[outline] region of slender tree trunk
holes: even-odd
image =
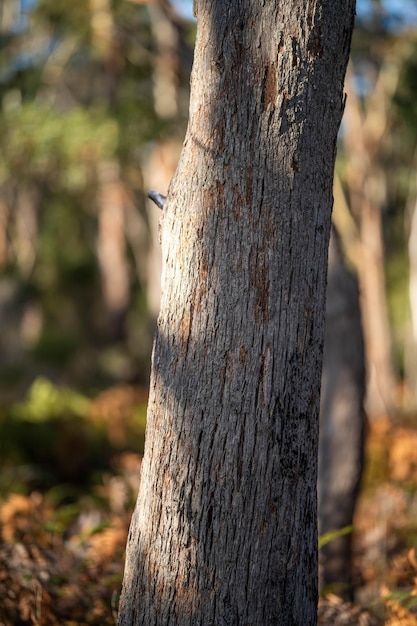
[[[124,334],[124,325],[125,317],[129,303],[129,272],[126,254],[125,227],[125,194],[123,184],[120,178],[119,165],[115,162],[104,162],[99,165],[98,177],[99,183],[99,191],[97,196],[98,228],[97,254],[99,262],[104,300],[107,310],[110,334],[113,339],[120,339]]]
[[[319,498],[319,530],[320,536],[352,525],[354,512],[359,489],[363,466],[365,423],[364,401],[365,397],[365,362],[358,287],[356,279],[346,268],[337,232],[334,228],[330,242],[326,316],[326,325],[321,397],[318,494]],[[322,589],[331,586],[332,591],[351,600],[352,594],[352,561],[351,546],[352,532],[333,540],[321,549],[320,556]]]
[[[156,114],[162,119],[174,119],[178,117],[179,109],[178,105],[179,69],[179,34],[175,26],[166,14],[160,3],[151,3],[148,10],[150,15],[153,34],[156,44],[157,52],[154,58],[153,81],[153,86],[154,106]]]
[[[367,407],[370,416],[374,418],[389,413],[394,405],[394,397],[395,379],[392,365],[391,344],[391,333],[389,323],[385,281],[383,229],[381,208],[374,203],[370,198],[365,196],[362,201],[360,227],[361,247],[360,268],[359,272],[362,301],[363,320],[366,344],[368,378]]]
[[[35,266],[37,258],[38,248],[39,213],[39,195],[35,187],[31,185],[26,186],[22,184],[16,191],[15,199],[13,208],[14,216],[14,230],[12,237],[15,257],[20,274],[26,278],[32,273]]]
[[[392,365],[391,342],[385,286],[382,208],[385,201],[385,183],[378,164],[378,156],[388,123],[388,105],[395,91],[398,79],[398,70],[392,68],[392,63],[387,64],[387,68],[383,67],[375,87],[364,108],[353,88],[349,88],[346,112],[345,150],[348,156],[347,181],[352,212],[358,224],[359,242],[357,267],[361,294],[361,302],[366,352],[366,363],[368,379],[366,405],[368,414],[373,417],[388,413],[394,405],[394,393],[395,379]]]
[[[162,299],[153,356],[146,445],[139,498],[130,529],[124,583],[120,606],[120,625],[305,625],[316,624],[317,586],[317,459],[319,396],[322,356],[327,258],[336,138],[343,108],[343,84],[353,23],[354,1],[295,0],[290,3],[247,0],[196,0],[198,27],[187,136],[162,219]]]
[[[406,379],[411,399],[410,404],[412,408],[417,408],[417,197],[413,203],[410,213],[410,220],[408,244],[409,264],[409,295],[410,317],[410,333],[405,348]]]
[[[10,208],[8,200],[6,197],[6,185],[2,185],[0,188],[0,271],[3,272],[7,267],[9,261],[10,251],[9,237],[10,219]]]
[[[160,230],[159,226],[161,214],[159,208],[149,199],[147,204],[150,238],[146,267],[147,305],[150,316],[153,331],[160,307],[160,292],[161,263]],[[145,165],[142,169],[145,189],[153,189],[158,190],[165,195],[177,165],[181,147],[176,140],[155,143]]]

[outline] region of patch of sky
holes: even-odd
[[[387,29],[402,29],[411,26],[417,25],[417,0],[383,0],[379,4],[373,0],[357,0],[357,14],[359,20],[366,21],[374,20],[376,8],[378,4],[380,5],[380,19],[382,19],[382,25]],[[194,19],[193,14],[192,0],[171,0],[178,13],[188,19]],[[27,0],[32,2],[35,0]]]
[[[370,22],[375,22],[375,16],[386,30],[401,30],[408,27],[414,27],[417,23],[417,4],[416,0],[381,0],[381,2],[375,2],[375,0],[357,0],[357,18],[365,23]]]
[[[172,0],[173,5],[180,15],[188,19],[195,19],[193,15],[193,0]]]

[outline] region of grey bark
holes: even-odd
[[[365,423],[365,361],[358,288],[356,278],[346,267],[337,232],[333,230],[330,244],[326,312],[326,323],[321,398],[318,493],[319,499],[319,535],[342,529],[352,525],[363,467]],[[352,533],[333,539],[320,550],[321,575],[321,586],[348,599],[352,599]]]
[[[319,395],[323,345],[326,272],[336,138],[343,108],[343,84],[353,23],[354,1],[335,2],[296,0],[290,3],[244,0],[197,0],[197,40],[191,84],[190,118],[183,150],[163,213],[161,232],[163,268],[161,306],[153,355],[146,443],[140,491],[129,534],[119,624],[220,626],[228,624],[263,626],[284,624],[305,626],[316,623],[317,587],[317,508],[316,495]]]

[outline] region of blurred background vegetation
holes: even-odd
[[[180,20],[168,4],[102,0],[66,2],[5,0],[0,8],[0,139],[0,316],[2,324],[0,382],[7,397],[17,394],[39,375],[89,391],[121,381],[147,382],[152,329],[157,307],[148,307],[148,283],[159,279],[149,266],[152,235],[150,208],[145,201],[145,168],[158,144],[170,140],[179,144],[184,134],[188,102],[188,76],[191,64],[194,24]]]
[[[0,316],[0,402],[19,400],[39,375],[91,395],[120,381],[147,385],[153,328],[158,309],[159,262],[157,225],[158,211],[146,198],[146,191],[154,187],[165,194],[180,151],[188,114],[188,84],[195,30],[190,3],[183,0],[172,5],[166,0],[75,0],[71,4],[52,0],[3,0],[0,10]],[[417,330],[415,259],[411,238],[415,236],[417,85],[417,9],[412,1],[402,3],[360,0],[347,87],[346,116],[341,130],[335,190],[335,221],[341,233],[345,249],[360,278],[370,380],[376,382],[368,401],[373,414],[398,405],[416,406],[415,361]]]
[[[166,194],[180,152],[188,115],[189,80],[195,31],[191,2],[160,0],[1,0],[0,9],[0,277],[0,499],[14,492],[28,496],[39,489],[55,503],[73,503],[88,482],[98,500],[106,493],[111,511],[131,510],[137,485],[130,477],[143,445],[152,335],[159,304],[160,263],[158,233],[159,210],[145,196],[150,188]],[[401,414],[414,417],[417,402],[417,3],[374,0],[358,0],[358,14],[346,87],[346,112],[340,133],[336,171],[334,217],[351,267],[358,273],[367,356],[368,386],[367,407],[370,419]],[[64,529],[80,513],[71,508]],[[63,517],[53,517],[58,527]]]
[[[164,194],[174,171],[187,120],[189,79],[195,23],[180,18],[169,3],[116,0],[75,0],[71,3],[48,0],[3,0],[0,5],[0,452],[3,468],[0,495],[15,491],[29,494],[33,488],[48,488],[60,482],[88,484],[102,468],[110,467],[112,454],[125,449],[139,453],[143,448],[147,392],[152,338],[158,307],[160,262],[158,254],[158,208],[149,205],[145,192],[155,185]]]
[[[158,210],[146,198],[146,191],[154,187],[165,194],[181,148],[188,114],[188,84],[195,28],[189,1],[178,2],[174,7],[166,0],[75,0],[69,3],[52,0],[3,0],[0,9],[0,403],[4,421],[41,421],[61,411],[50,406],[51,396],[58,395],[65,410],[78,417],[101,391],[122,384],[147,386],[153,329],[158,307],[160,262],[158,252]],[[417,17],[415,4],[359,0],[351,63],[346,86],[348,96],[340,140],[335,186],[335,218],[349,258],[359,276],[362,296],[362,313],[367,345],[369,386],[368,406],[371,416],[397,409],[414,411],[417,401],[417,296],[416,137],[417,113]],[[76,392],[84,397],[85,403],[74,401]]]

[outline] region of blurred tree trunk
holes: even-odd
[[[385,285],[385,275],[384,264],[385,258],[382,223],[382,211],[385,200],[385,178],[378,168],[377,157],[388,123],[388,106],[397,84],[399,70],[388,65],[381,69],[375,89],[366,101],[366,106],[362,107],[358,97],[351,83],[348,93],[346,109],[346,131],[344,135],[345,148],[348,158],[346,182],[348,187],[351,209],[358,225],[360,259],[356,262],[360,286],[368,380],[366,406],[370,416],[380,415],[392,409],[394,402],[394,392],[395,380],[392,366],[391,341]]]
[[[124,322],[129,303],[130,293],[129,272],[126,254],[125,223],[125,195],[123,183],[120,179],[120,168],[117,162],[108,162],[99,164],[98,171],[99,189],[97,194],[98,232],[97,251],[101,276],[103,294],[109,320],[109,329],[113,339],[121,339],[124,335]]]
[[[319,535],[324,535],[352,525],[363,466],[365,419],[364,405],[365,393],[365,360],[359,301],[359,293],[356,279],[346,268],[337,231],[333,229],[330,243],[326,311],[326,323],[321,398],[318,485],[319,507]],[[352,592],[352,561],[351,546],[352,534],[350,532],[331,541],[320,549],[321,579],[321,588],[331,587],[332,591],[351,600]]]
[[[113,160],[99,163],[97,168],[98,184],[97,200],[98,222],[98,231],[97,252],[100,269],[103,296],[107,312],[110,338],[116,340],[123,339],[125,334],[125,320],[130,298],[129,266],[127,261],[125,227],[126,192],[121,176],[119,163]],[[91,34],[99,68],[98,92],[102,92],[102,97],[110,105],[114,103],[117,96],[117,88],[123,66],[123,61],[120,55],[112,6],[110,0],[89,0]]]
[[[161,258],[160,233],[159,225],[161,216],[161,211],[152,201],[148,200],[147,205],[150,234],[150,240],[148,248],[147,269],[146,283],[147,287],[147,303],[152,322],[152,331],[154,331],[154,326],[160,307]],[[181,149],[180,143],[172,139],[171,141],[159,142],[152,146],[151,151],[143,167],[143,179],[145,188],[158,190],[165,195],[175,171],[178,161]]]
[[[156,45],[153,64],[153,92],[155,112],[161,120],[175,121],[177,125],[187,119],[189,96],[188,87],[193,55],[192,51],[185,41],[181,21],[166,0],[155,0],[149,3],[148,9]],[[165,195],[176,168],[181,150],[183,138],[171,136],[169,140],[156,142],[150,146],[150,151],[143,166],[143,182],[145,190],[154,189]],[[152,331],[159,311],[160,297],[161,258],[159,224],[161,213],[154,203],[148,200],[147,207],[150,236],[148,251],[146,284],[148,309],[150,314]]]
[[[413,203],[411,210],[408,244],[409,264],[409,297],[411,324],[411,336],[410,341],[407,341],[405,348],[405,362],[406,370],[405,374],[408,388],[411,394],[411,408],[417,407],[417,196]]]
[[[101,92],[103,100],[107,101],[109,105],[114,104],[117,97],[119,83],[121,78],[124,65],[124,60],[120,54],[119,43],[114,18],[113,6],[111,0],[89,0],[90,21],[92,44],[94,48],[97,59],[98,70],[95,74],[95,84],[97,95]]]
[[[257,626],[317,624],[317,468],[318,422],[328,248],[336,138],[343,108],[343,83],[353,24],[354,2],[331,3],[296,0],[289,4],[276,1],[262,4],[251,0],[212,1],[196,0],[198,27],[188,129],[181,158],[171,185],[162,220],[162,299],[153,356],[146,444],[139,498],[130,529],[123,589],[120,605],[120,626],[250,624]]]
[[[14,254],[19,271],[23,277],[28,278],[35,266],[37,258],[38,248],[38,238],[39,202],[40,200],[38,191],[32,184],[22,184],[15,190],[12,208],[13,214],[13,234],[12,238]]]
[[[155,112],[162,119],[175,119],[179,113],[178,93],[179,59],[178,51],[179,47],[179,35],[178,31],[164,10],[160,3],[156,2],[149,5],[149,13],[151,18],[152,30],[156,46],[157,52],[154,58],[153,81],[153,92]]]
[[[153,58],[153,96],[155,113],[162,120],[187,120],[189,99],[189,79],[194,53],[185,39],[183,20],[177,14],[168,0],[144,0],[148,5],[148,9],[155,46],[155,52]]]
[[[8,185],[4,184],[0,187],[0,273],[6,270],[10,257],[9,229],[10,219],[10,203],[7,197]]]

